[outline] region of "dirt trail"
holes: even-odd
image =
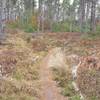
[[[57,86],[57,84],[54,80],[53,82],[52,76],[53,76],[49,66],[48,64],[49,58],[51,54],[50,53],[43,59],[40,70],[41,83],[42,87],[41,96],[41,100],[68,100],[60,94],[60,90]]]

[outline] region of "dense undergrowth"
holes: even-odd
[[[27,18],[22,19],[18,19],[15,21],[11,21],[7,22],[6,28],[7,27],[13,29],[18,29],[25,30],[23,31],[29,33],[36,32],[38,28],[37,20],[36,16],[31,16],[33,17],[29,17],[26,19]]]
[[[23,18],[25,19],[18,19],[15,21],[9,21],[6,26],[10,28],[15,29],[17,28],[18,30],[18,28],[23,30],[28,33],[37,32],[38,30],[38,21],[37,16],[32,15],[34,16],[30,17],[26,18],[28,19]],[[90,31],[90,27],[89,24],[85,25],[84,26],[82,30],[80,30],[80,26],[79,26],[77,21],[75,22],[73,21],[71,22],[67,20],[66,21],[62,21],[54,23],[53,22],[52,28],[52,32],[78,32],[89,33],[93,33]],[[96,29],[94,34],[92,36],[94,37],[98,35],[100,35],[100,25],[98,25],[100,24],[96,25]],[[44,30],[49,30],[49,26],[50,27],[48,22],[44,22],[44,29],[42,30],[46,31]]]
[[[80,100],[80,95],[75,91],[73,86],[72,83],[72,77],[70,71],[66,71],[66,69],[60,68],[56,69],[56,68],[51,69],[53,70],[54,80],[58,83],[58,87],[61,87],[62,89],[61,94],[69,98],[67,99],[70,100]]]
[[[100,73],[99,75],[100,70],[95,69],[97,66],[98,68],[100,67],[99,62],[98,60],[94,60],[97,59],[94,57],[98,57],[96,58],[100,59],[100,53],[99,48],[100,50],[100,44],[99,35],[97,35],[94,39],[94,35],[88,35],[84,34],[85,38],[83,38],[83,35],[75,38],[75,36],[73,37],[73,35],[71,36],[72,40],[68,40],[70,41],[66,43],[63,39],[67,40],[69,37],[67,33],[66,37],[61,36],[57,36],[56,39],[62,39],[64,46],[64,50],[66,54],[66,56],[74,54],[79,56],[81,61],[81,57],[84,57],[85,59],[89,59],[87,58],[89,55],[91,59],[92,56],[92,61],[90,60],[91,61],[86,60],[82,60],[82,64],[78,70],[78,77],[77,81],[79,85],[79,87],[83,94],[84,94],[85,100],[99,100],[99,85],[100,83],[99,84]],[[69,70],[57,67],[52,69],[53,70],[54,80],[58,83],[58,87],[61,87],[62,89],[61,94],[68,97],[69,99],[70,100],[80,100],[80,97],[79,92],[76,92],[72,84],[73,79],[72,78],[71,72],[72,64],[73,62],[69,59],[66,64],[69,66]],[[74,63],[76,62],[78,64],[74,59]],[[54,36],[55,38],[55,33]],[[84,67],[81,67],[82,66]]]
[[[2,70],[0,74],[2,74],[2,78],[0,80],[0,100],[37,100],[37,99],[39,96],[39,87],[40,89],[39,82],[39,61],[41,56],[42,58],[44,54],[40,52],[35,52],[34,54],[34,50],[31,44],[31,42],[27,41],[27,37],[28,38],[30,37],[24,36],[26,35],[22,32],[18,33],[14,33],[12,34],[8,33],[7,35],[7,39],[5,41],[5,45],[0,45],[0,59],[1,70]]]
[[[64,51],[66,55],[75,54],[81,57],[84,56],[84,57],[89,56],[95,56],[99,58],[100,58],[100,45],[99,34],[95,35],[97,36],[91,34],[87,35],[82,35],[82,37],[80,33],[50,33],[38,35],[35,37],[33,34],[29,33],[22,32],[18,30],[8,33],[7,36],[7,38],[5,42],[6,45],[0,45],[0,65],[6,67],[3,67],[4,73],[3,71],[2,75],[7,78],[0,80],[0,100],[37,100],[37,98],[39,98],[40,87],[39,76],[39,65],[41,61],[48,52],[51,49],[57,47],[61,47]],[[65,72],[67,71],[64,69],[52,69],[53,71],[54,79],[58,84],[59,87],[61,87],[61,94],[63,94],[65,96],[69,97],[69,100],[80,100],[80,98],[79,94],[75,91],[73,85],[70,83],[72,83],[72,79],[71,72],[69,71]],[[85,79],[91,76],[88,74],[88,70],[87,70],[85,75],[84,76]],[[93,70],[93,76],[92,74],[91,79],[94,79],[94,76],[99,76],[99,72],[95,75]],[[100,99],[95,99],[95,96],[92,97],[88,99],[91,100],[98,100]],[[67,62],[69,65],[71,69],[71,64]],[[88,93],[88,91],[85,90],[87,95]],[[82,85],[83,87],[80,88],[84,88],[85,85]],[[97,91],[93,90],[94,93],[97,93],[95,92]],[[81,85],[81,83],[80,82],[80,87]],[[81,78],[81,73],[80,76]]]
[[[78,73],[77,82],[79,87],[83,94],[86,98],[86,100],[99,100],[100,98],[100,64],[99,59],[98,59],[94,57],[89,57],[81,59],[83,60],[83,61],[79,67],[78,69]]]

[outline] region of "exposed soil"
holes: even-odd
[[[50,64],[48,62],[51,54],[49,53],[43,60],[41,64],[40,72],[41,82],[42,91],[41,92],[41,100],[67,100],[67,98],[66,98],[60,94],[60,90],[57,86],[57,84],[53,79],[52,70],[51,72],[50,68],[48,64]]]

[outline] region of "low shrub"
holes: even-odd
[[[16,28],[21,29],[28,33],[36,32],[37,30],[37,25],[38,27],[37,22],[36,16],[31,16],[33,17],[28,17],[27,19],[23,18],[24,19],[20,18],[22,19],[18,19],[15,21],[11,21],[8,23],[7,23],[6,27],[13,29],[18,29]]]
[[[81,100],[79,98],[81,97],[77,95],[79,94],[74,90],[74,88],[72,84],[72,77],[70,72],[65,70],[64,68],[52,68],[54,77],[54,79],[57,83],[60,88],[61,86],[61,94],[68,97],[70,99],[68,100]],[[79,99],[77,99],[77,98],[78,98]]]
[[[34,97],[38,97],[39,96],[38,93],[38,89],[35,88],[37,87],[32,84],[28,84],[27,82],[23,81],[18,82],[18,81],[12,79],[11,81],[9,78],[5,80],[0,80],[0,87],[1,85],[0,92],[0,100],[34,100]]]
[[[100,25],[97,25],[96,30],[96,34],[97,32],[100,36]]]
[[[60,87],[65,87],[68,82],[69,82],[71,78],[69,77],[71,77],[69,72],[68,74],[64,68],[52,68],[54,77],[54,79],[58,84]]]
[[[74,95],[76,96],[72,96],[70,100],[81,100],[79,95]]]
[[[70,32],[70,26],[68,22],[60,22],[58,23],[54,23],[53,27],[52,31],[53,29],[53,32]]]
[[[99,59],[92,57],[85,57],[87,58],[83,58],[82,61],[82,62],[78,69],[78,74],[76,75],[78,75],[77,79],[77,83],[79,88],[82,93],[86,98],[86,100],[100,100],[100,64]]]

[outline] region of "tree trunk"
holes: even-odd
[[[0,35],[2,32],[2,0],[0,0]]]
[[[90,30],[93,32],[97,31],[96,30],[96,17],[95,19],[96,15],[95,12],[96,14],[96,0],[91,0],[92,5],[91,6],[91,19]]]
[[[82,33],[84,29],[85,19],[85,0],[80,0],[80,23],[79,21],[80,25],[80,30]]]
[[[38,10],[38,32],[40,32],[41,22],[41,7],[42,5],[41,0],[38,0],[39,7]]]
[[[3,11],[5,7],[2,6],[6,5],[2,3],[6,3],[4,1],[0,0],[0,44],[1,42],[5,37],[4,32],[5,24],[5,22],[4,17],[5,19],[4,12]]]

